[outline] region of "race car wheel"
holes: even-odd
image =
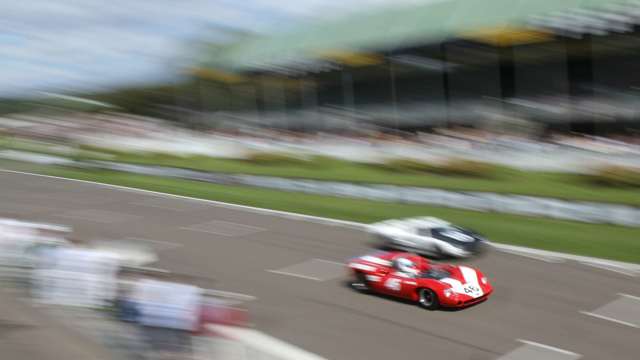
[[[426,309],[431,310],[436,310],[439,306],[439,302],[437,294],[433,290],[425,288],[423,288],[418,291],[419,298],[419,302],[420,306]]]
[[[358,271],[355,275],[355,280],[351,282],[351,287],[361,292],[369,292],[369,288],[368,285],[367,280],[364,274]]]

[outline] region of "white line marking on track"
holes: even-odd
[[[276,270],[265,270],[268,272],[277,274],[290,276],[307,279],[317,281],[322,281],[322,279],[314,277],[304,275],[288,272]]]
[[[640,301],[640,297],[635,296],[623,293],[618,293],[618,295],[629,298]]]
[[[132,202],[131,205],[135,205],[139,206],[155,208],[167,210],[176,211],[180,212],[185,211],[185,210],[172,207],[168,206],[159,205],[155,204],[146,204],[142,202]]]
[[[640,328],[635,324],[631,323],[613,318],[607,316],[601,315],[595,313],[584,311],[580,311],[580,313],[597,318],[610,321],[616,323],[624,325],[635,328]]]
[[[284,273],[295,274],[316,279],[319,281],[327,281],[338,277],[342,277],[345,273],[345,268],[343,264],[332,261],[319,259],[311,259],[302,262],[277,269],[279,271]]]
[[[141,243],[148,243],[155,244],[159,245],[160,249],[155,249],[158,250],[167,250],[177,248],[185,246],[182,244],[172,242],[156,240],[148,239],[133,237],[129,237],[122,240],[125,241],[129,241]]]
[[[498,249],[498,251],[509,254],[523,257],[530,258],[536,260],[543,261],[549,263],[562,263],[566,261],[564,260],[559,258],[555,258],[544,256],[532,254],[511,250],[502,249]]]
[[[519,339],[516,340],[518,341],[525,344],[538,347],[557,352],[567,355],[574,356],[581,356],[581,355],[574,352],[543,344],[527,340]]]
[[[635,271],[630,271],[618,268],[605,264],[598,263],[592,262],[579,262],[580,264],[600,269],[614,272],[622,274],[627,276],[634,277],[638,275],[639,274]]]
[[[517,246],[490,242],[489,244],[498,251],[505,252],[511,252],[514,254],[523,256],[528,255],[538,256],[542,257],[562,259],[563,261],[568,260],[575,261],[581,263],[596,264],[622,270],[627,270],[631,272],[640,272],[640,264],[630,263],[599,258],[584,256],[570,254],[550,251]]]
[[[243,210],[256,213],[267,214],[283,218],[306,221],[325,225],[338,226],[355,229],[366,229],[368,224],[301,214],[283,211],[222,202],[213,200],[201,199],[185,196],[165,193],[129,187],[84,180],[48,175],[5,169],[0,169],[0,172],[16,174],[88,184],[119,190],[159,196],[203,203],[231,209]],[[510,245],[495,243],[490,243],[495,249],[502,250],[508,249],[513,250],[515,255],[521,255],[525,252],[529,254],[537,255],[543,257],[547,256],[565,260],[571,260],[582,262],[605,264],[611,264],[619,268],[640,273],[640,265],[591,257],[568,254]]]
[[[229,232],[219,231],[212,229],[202,229],[190,227],[180,227],[180,229],[185,230],[200,232],[212,234],[221,236],[230,237],[234,237],[239,235],[230,234]]]
[[[140,216],[119,212],[94,209],[80,209],[78,210],[70,210],[55,214],[54,216],[58,217],[94,222],[110,224],[114,223],[132,221],[140,218]]]
[[[227,237],[232,237],[245,236],[265,231],[268,229],[237,223],[218,220],[214,220],[208,222],[182,227],[179,229],[194,231],[209,233]]]
[[[345,265],[345,263],[344,263],[333,261],[321,259],[316,259],[318,258],[314,259],[312,260],[314,260],[322,262],[334,264],[339,265]]]
[[[202,210],[205,205],[203,204],[197,204],[190,202],[183,202],[183,203],[172,201],[172,199],[154,197],[142,200],[137,200],[129,203],[129,204],[137,206],[156,208],[179,212],[192,211]]]

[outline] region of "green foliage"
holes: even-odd
[[[453,159],[438,167],[439,171],[446,175],[453,175],[473,177],[484,178],[493,178],[499,173],[500,167],[490,163],[469,160],[461,159]]]
[[[289,154],[281,153],[276,153],[259,152],[248,155],[245,161],[255,164],[268,166],[269,165],[306,165],[310,162],[306,158],[298,157]]]
[[[461,159],[453,159],[441,164],[436,164],[424,162],[419,160],[402,158],[404,159],[393,159],[381,164],[384,169],[396,172],[419,172],[437,174],[447,176],[457,176],[483,178],[492,178],[496,176],[500,169],[498,166],[488,163]]]
[[[589,179],[596,184],[613,187],[640,187],[640,169],[618,166],[605,166],[598,169],[593,174],[589,175]]]
[[[435,165],[418,160],[405,158],[398,159],[394,159],[388,160],[379,165],[384,169],[395,172],[429,172],[433,173],[437,171],[437,166]]]
[[[17,99],[4,99],[0,98],[0,115],[15,113],[25,112],[34,110],[36,107],[35,103],[27,100]]]
[[[289,155],[277,161],[268,154],[269,161],[257,157],[254,161],[218,158],[202,155],[181,156],[157,153],[127,152],[82,145],[77,148],[79,159],[92,160],[106,160],[145,165],[166,166],[213,172],[234,173],[292,178],[300,178],[335,181],[427,187],[458,191],[473,191],[536,196],[575,200],[625,204],[640,207],[640,191],[630,186],[605,186],[584,175],[527,171],[523,171],[492,165],[487,169],[481,164],[480,176],[460,175],[460,162],[454,161],[437,166],[428,163],[399,161],[376,165],[365,164],[318,156],[302,159]],[[55,148],[36,148],[14,138],[12,142],[4,142],[1,146],[7,149],[31,151],[60,155]],[[467,173],[471,167],[465,162],[462,166]],[[447,173],[437,167],[444,167]]]

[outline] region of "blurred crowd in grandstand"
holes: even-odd
[[[364,124],[360,127],[338,131],[306,131],[258,127],[247,125],[198,131],[194,131],[174,122],[122,113],[80,113],[72,115],[57,116],[51,115],[20,115],[3,118],[0,124],[0,132],[6,136],[49,141],[69,145],[86,144],[98,147],[127,149],[127,143],[132,150],[144,150],[152,152],[200,153],[204,155],[219,156],[213,148],[207,145],[222,140],[251,143],[312,145],[318,143],[330,144],[335,143],[371,146],[386,144],[403,144],[418,145],[426,149],[463,149],[484,148],[524,150],[534,150],[560,147],[605,154],[640,154],[640,131],[614,132],[600,136],[541,128],[534,124],[514,121],[509,128],[473,126],[436,127],[414,131],[396,131]]]

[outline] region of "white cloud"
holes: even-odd
[[[174,69],[170,64],[185,55],[185,41],[206,34],[209,26],[229,26],[256,31],[266,31],[282,27],[283,20],[305,19],[320,14],[324,16],[347,11],[357,11],[380,5],[417,1],[413,0],[353,0],[349,1],[329,0],[247,0],[242,2],[234,0],[156,0],[152,1],[144,0],[32,0],[28,1],[0,0],[0,84],[0,94],[52,86],[69,87],[82,87],[158,78],[166,78]]]

